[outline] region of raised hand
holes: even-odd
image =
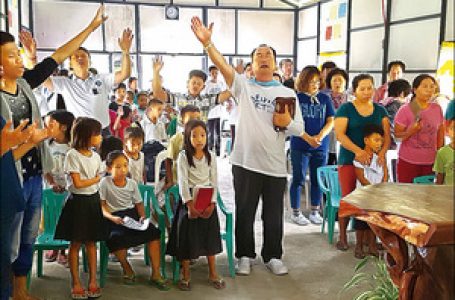
[[[193,17],[191,20],[191,28],[197,38],[201,43],[203,46],[207,46],[210,43],[212,34],[213,24],[213,23],[210,24],[208,28],[202,24],[202,23],[199,17]]]
[[[26,119],[21,121],[19,125],[15,129],[11,129],[12,120],[7,121],[1,132],[1,138],[2,148],[10,149],[23,143],[28,140],[31,136],[35,128],[35,125],[32,125],[25,129],[24,130],[25,126],[30,122]]]
[[[103,4],[98,8],[98,9],[96,14],[94,18],[91,23],[92,27],[93,25],[93,30],[95,30],[97,28],[108,19],[108,16],[105,15],[105,8]]]
[[[133,37],[132,30],[129,28],[128,28],[124,30],[122,34],[122,37],[118,39],[118,43],[120,48],[122,51],[123,52],[129,53],[132,43]]]
[[[163,57],[158,55],[153,58],[153,69],[154,73],[159,73],[163,67],[164,65],[164,63],[162,58]]]
[[[32,59],[36,59],[36,48],[37,50],[36,42],[32,35],[29,31],[25,30],[21,30],[20,34],[19,35],[19,39],[24,48],[25,54],[28,58]]]

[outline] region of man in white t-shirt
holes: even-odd
[[[94,74],[89,71],[90,65],[90,52],[86,49],[81,47],[72,54],[70,58],[70,65],[73,70],[73,74],[69,77],[53,77],[44,84],[50,90],[62,94],[66,105],[66,109],[74,114],[76,118],[82,116],[91,117],[97,119],[102,124],[103,132],[103,136],[110,135],[109,126],[110,121],[109,116],[109,94],[114,85],[121,83],[130,76],[131,68],[131,59],[129,53],[133,37],[132,32],[129,28],[124,30],[122,36],[119,40],[119,46],[122,52],[122,57],[121,70],[114,74]]]
[[[282,254],[283,222],[283,199],[287,178],[285,148],[285,139],[287,134],[301,135],[303,131],[303,123],[302,116],[299,106],[295,104],[295,115],[293,120],[287,106],[284,113],[275,113],[275,97],[297,97],[294,91],[273,80],[273,73],[276,66],[276,52],[271,46],[261,45],[251,53],[253,72],[256,78],[248,79],[236,73],[216,48],[211,41],[213,23],[207,29],[198,17],[192,17],[192,29],[213,62],[218,67],[239,104],[238,129],[236,133],[236,144],[231,156],[235,195],[236,211],[235,237],[236,243],[236,256],[239,260],[237,273],[241,275],[249,275],[251,267],[250,260],[255,258],[254,225],[259,198],[262,197],[263,243],[261,255],[266,266],[276,275],[283,275],[288,273],[288,269],[281,260]],[[275,132],[274,126],[287,128],[284,132]]]

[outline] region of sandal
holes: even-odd
[[[98,287],[94,289],[89,289],[87,293],[88,298],[97,298],[101,297],[101,289]]]
[[[354,254],[355,258],[359,259],[363,259],[365,258],[365,254],[364,254],[363,250],[359,249],[355,249],[355,250]]]
[[[208,279],[209,284],[213,286],[216,289],[223,289],[227,286],[226,285],[225,281],[221,278],[216,278],[218,279]]]
[[[340,241],[339,240],[336,244],[337,251],[338,250],[343,251],[347,251],[349,248],[350,247],[346,244]]]
[[[127,285],[134,285],[136,280],[135,274],[134,273],[130,275],[124,274],[123,277],[123,283]]]
[[[74,299],[88,299],[88,296],[86,290],[84,289],[77,291],[73,289],[71,289],[71,298]]]
[[[166,291],[170,290],[170,286],[169,286],[167,281],[165,279],[161,278],[159,279],[150,279],[149,283],[157,288],[161,291]]]
[[[183,291],[190,291],[191,289],[190,280],[188,280],[180,279],[178,283],[178,288]]]

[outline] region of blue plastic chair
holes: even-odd
[[[44,232],[38,236],[33,247],[33,252],[37,251],[37,277],[43,276],[43,251],[48,250],[58,250],[67,249],[69,246],[69,241],[55,240],[54,236],[57,224],[59,218],[67,196],[67,192],[63,193],[54,193],[52,189],[44,189],[42,195],[42,204],[44,224]],[[30,284],[31,278],[29,272],[28,277],[28,285]]]
[[[427,175],[423,176],[416,177],[413,179],[413,183],[418,184],[425,184],[430,185],[434,184],[434,183],[436,176],[434,175]]]
[[[228,211],[225,206],[218,191],[217,200],[217,204],[220,209],[225,216],[226,217],[225,230],[220,232],[221,238],[225,241],[229,267],[229,273],[232,278],[236,277],[235,276],[234,256],[233,251],[233,217],[232,212]],[[173,215],[174,216],[170,201],[170,195],[173,194],[175,201],[180,201],[180,197],[178,187],[179,186],[175,185],[167,190],[165,198],[166,200],[166,207],[167,215],[171,224],[172,224]],[[177,283],[180,277],[180,263],[175,256],[172,260],[173,283]]]
[[[322,191],[326,196],[326,201],[325,206],[323,212],[323,222],[321,232],[324,233],[325,228],[325,224],[327,221],[328,239],[330,244],[334,243],[333,242],[333,236],[336,217],[338,211],[339,205],[341,198],[341,189],[339,183],[337,166],[334,165],[319,167],[317,171],[317,177],[318,183]]]

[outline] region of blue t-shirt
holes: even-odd
[[[0,208],[1,220],[3,220],[10,215],[20,211],[23,211],[25,207],[25,201],[23,197],[22,189],[15,165],[15,163],[12,152],[13,151],[9,151],[0,158]],[[0,129],[3,129],[6,123],[3,117],[0,116]]]
[[[319,92],[316,96],[319,103],[312,102],[310,96],[304,93],[298,93],[298,99],[305,126],[305,131],[309,136],[317,135],[325,125],[328,117],[334,116],[335,112],[330,97],[326,94]],[[322,141],[320,146],[316,148],[311,147],[309,144],[300,137],[296,136],[291,136],[291,149],[303,151],[328,151],[329,141],[329,136],[327,135]]]

